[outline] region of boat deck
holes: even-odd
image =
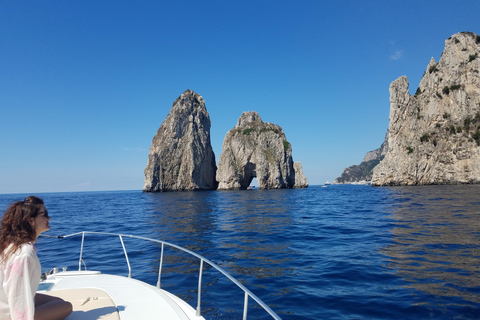
[[[53,296],[61,298],[72,303],[73,311],[71,315],[65,319],[69,320],[83,320],[90,319],[113,320],[120,320],[119,314],[116,306],[109,295],[103,290],[90,288],[88,289],[75,289],[57,290],[44,293]]]
[[[206,320],[201,316],[202,278],[205,264],[216,270],[244,292],[243,307],[243,318],[246,319],[249,307],[249,300],[253,300],[267,313],[275,320],[282,319],[267,305],[231,275],[213,262],[194,252],[174,244],[140,236],[99,232],[83,231],[67,235],[57,236],[52,238],[63,239],[81,235],[81,242],[78,271],[66,271],[58,272],[59,268],[53,268],[46,277],[46,280],[40,282],[38,292],[61,297],[73,303],[73,311],[68,320],[114,319],[127,320],[156,320],[160,319],[173,320]],[[154,245],[154,249],[158,250],[161,244],[160,259],[155,261],[158,265],[158,282],[161,281],[164,253],[165,246],[179,250],[193,257],[200,262],[198,271],[196,299],[194,299],[195,307],[190,306],[189,304],[173,294],[144,282],[131,278],[132,271],[124,241],[124,238],[142,241],[148,241],[150,245]],[[120,240],[128,267],[128,277],[106,274],[102,274],[98,271],[87,271],[85,261],[83,260],[84,240],[86,234],[101,236],[114,236]],[[103,259],[98,254],[93,260]],[[183,292],[188,289],[181,288]],[[114,272],[119,272],[120,267]],[[82,271],[82,261],[84,269]]]
[[[44,294],[60,297],[72,303],[74,312],[66,319],[73,320],[99,319],[106,320],[134,320],[165,319],[180,320],[205,319],[195,315],[195,310],[182,300],[175,296],[163,290],[134,279],[114,275],[91,272],[60,272],[46,281],[56,283],[47,291],[38,291]]]

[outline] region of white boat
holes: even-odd
[[[47,274],[45,279],[41,281],[37,292],[59,297],[71,302],[73,306],[73,312],[66,320],[89,320],[93,319],[112,320],[147,320],[151,319],[186,320],[209,320],[201,315],[202,277],[204,264],[211,266],[226,277],[244,291],[243,319],[247,319],[249,300],[253,300],[265,310],[265,314],[274,319],[281,319],[275,312],[249,290],[228,273],[217,265],[200,255],[182,247],[166,242],[138,236],[84,231],[54,238],[64,238],[82,235],[82,239],[78,263],[79,267],[77,271],[60,270],[55,268]],[[185,252],[199,259],[200,263],[198,280],[196,308],[195,309],[177,296],[161,288],[161,280],[165,246],[172,247]],[[103,273],[93,270],[87,270],[83,257],[85,234],[112,236],[119,237],[125,256],[128,269],[128,277]],[[124,238],[131,238],[161,244],[160,259],[158,269],[158,280],[156,286],[132,278],[132,272],[128,255],[124,242]]]

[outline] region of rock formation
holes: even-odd
[[[384,158],[373,170],[372,185],[414,185],[437,184],[480,183],[480,76],[479,72],[480,54],[480,36],[467,32],[454,35],[445,41],[445,48],[438,63],[432,58],[421,80],[419,87],[414,96],[409,94],[407,77],[403,76],[394,81],[390,86],[390,109],[389,126],[387,134],[388,150]]]
[[[152,141],[149,153],[148,162],[144,172],[145,176],[143,191],[148,192],[195,190],[207,190],[216,189],[217,185],[215,178],[216,172],[215,156],[210,142],[210,128],[211,124],[204,100],[200,95],[190,90],[186,90],[173,104],[170,112],[158,130]]]
[[[386,136],[385,139],[380,148],[374,150],[367,153],[364,158],[362,162],[358,165],[353,165],[345,169],[344,170],[340,177],[339,177],[334,180],[334,184],[367,184],[371,183],[373,172],[373,170],[384,157],[388,149],[388,141]]]
[[[295,181],[294,188],[307,188],[309,184],[308,183],[306,176],[303,173],[302,165],[301,162],[297,162],[299,161],[295,162],[294,163],[294,167]]]
[[[295,188],[307,187],[308,183],[303,173],[299,162],[294,164],[292,158],[292,148],[280,126],[263,122],[257,112],[244,112],[238,120],[237,125],[227,133],[224,139],[217,172],[218,189],[228,190],[233,189],[247,189],[254,177],[258,180],[259,188],[264,189]]]

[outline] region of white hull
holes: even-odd
[[[114,234],[95,232],[81,232],[57,238],[66,238],[81,235],[82,237],[78,271],[59,271],[55,268],[40,284],[38,292],[59,297],[73,304],[73,312],[66,320],[89,320],[93,319],[112,320],[148,320],[152,319],[181,320],[205,320],[201,313],[202,277],[204,263],[208,265],[222,274],[244,291],[243,319],[247,319],[249,300],[254,300],[275,320],[282,319],[262,301],[223,269],[207,259],[191,251],[173,244],[157,240],[129,235]],[[178,297],[160,287],[163,264],[164,246],[172,247],[185,252],[199,259],[200,263],[197,289],[197,305],[196,309]],[[81,266],[87,265],[83,259],[84,239],[86,234],[90,234],[119,237],[123,248],[128,268],[128,277],[102,273],[98,271],[92,271],[82,270]],[[161,244],[157,286],[153,286],[147,283],[131,278],[132,272],[127,251],[124,244],[123,238],[129,238],[141,241],[147,241],[157,246]],[[100,256],[95,260],[101,260]]]
[[[134,320],[165,319],[178,320],[205,319],[200,316],[196,317],[196,311],[182,300],[172,294],[143,282],[130,278],[91,271],[68,271],[49,275],[38,289],[53,284],[47,291],[38,290],[38,292],[59,297],[71,302],[73,306],[73,313],[66,319],[71,320],[102,319],[111,320],[121,319],[126,320]]]

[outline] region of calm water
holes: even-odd
[[[311,187],[307,189],[160,193],[151,194],[138,191],[41,194],[52,217],[50,235],[66,234],[85,230],[140,235],[168,241],[198,252],[227,270],[285,319],[480,319],[480,190],[478,186],[441,186],[376,188],[365,186],[347,186]],[[202,298],[202,310],[208,319],[241,319],[243,293],[208,269],[204,275],[205,287]],[[195,305],[198,262],[170,249],[167,253],[162,286]],[[88,268],[125,275],[127,271],[118,238],[106,243],[104,237],[87,236],[85,262]],[[66,266],[71,270],[78,268],[79,237],[64,239],[41,238],[37,245],[43,270]],[[155,285],[157,277],[156,271],[159,249],[127,240],[125,244],[131,253],[133,276]],[[27,195],[0,195],[0,205],[2,210],[12,202]],[[266,314],[252,306],[249,312],[253,319],[269,319]],[[92,260],[95,253],[103,258],[101,267]],[[184,262],[193,262],[193,266],[183,267]]]

